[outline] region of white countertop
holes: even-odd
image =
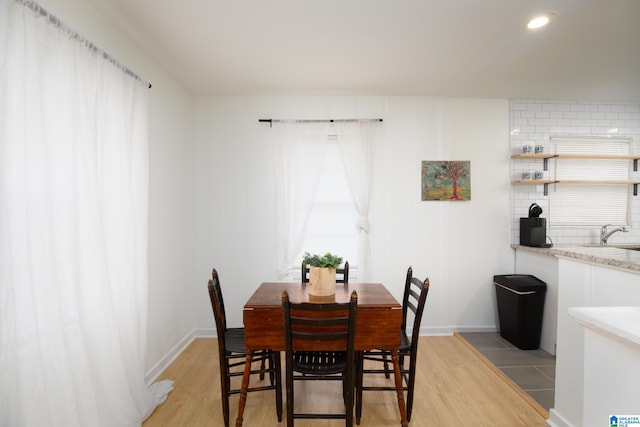
[[[635,345],[640,346],[640,307],[635,306],[627,307],[629,306],[617,307],[573,307],[569,308],[569,314],[577,320],[581,324],[596,331]]]

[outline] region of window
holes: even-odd
[[[627,183],[631,178],[632,162],[624,157],[630,154],[630,139],[620,138],[551,137],[551,151],[560,156],[549,163],[550,176],[561,183],[550,192],[549,203],[549,218],[550,226],[601,226],[605,224],[629,225],[630,220],[629,209],[632,186]]]
[[[292,274],[297,275],[303,251],[322,253],[329,251],[349,261],[350,269],[357,267],[359,280],[367,280],[370,274],[369,213],[373,164],[374,145],[379,136],[378,130],[380,119],[355,119],[332,122],[320,120],[280,120],[274,147],[276,151],[275,159],[278,255],[278,276],[282,279],[290,279]]]
[[[341,257],[350,264],[350,277],[356,277],[359,234],[356,226],[358,215],[349,186],[342,158],[337,141],[333,136],[329,138],[319,176],[318,186],[312,205],[305,234],[303,238],[302,250],[296,255],[295,260],[301,260],[305,251],[322,254],[331,252]],[[298,266],[293,266],[296,273]]]

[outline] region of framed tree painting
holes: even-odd
[[[422,161],[422,188],[421,192],[423,201],[434,200],[453,200],[462,201],[471,200],[470,175],[470,161]]]

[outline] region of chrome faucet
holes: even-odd
[[[608,231],[607,228],[612,224],[607,224],[601,227],[600,236],[600,245],[607,245],[609,237],[615,233],[619,231],[622,232],[628,232],[628,228],[626,227],[621,227]]]

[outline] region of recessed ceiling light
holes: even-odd
[[[541,28],[545,26],[551,22],[551,20],[558,14],[555,12],[546,12],[548,13],[541,14],[536,16],[529,21],[526,28],[532,29],[536,29]]]

